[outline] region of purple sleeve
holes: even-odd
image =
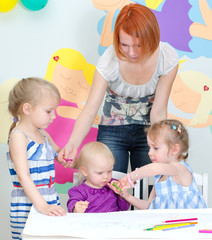
[[[81,186],[81,185],[77,186],[76,186],[69,189],[68,194],[69,194],[69,198],[67,202],[67,206],[68,212],[73,212],[73,208],[75,207],[76,202],[81,201],[85,201],[86,199],[84,195],[83,197],[83,192],[84,192]]]
[[[122,198],[118,195],[117,196],[118,200],[117,198],[118,204],[120,211],[127,211],[129,209],[130,205],[126,200]]]

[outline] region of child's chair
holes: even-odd
[[[199,174],[197,173],[193,173],[193,175],[200,190],[202,194],[206,204],[208,207],[208,174],[206,173]],[[149,186],[153,186],[154,184],[154,177],[147,177],[143,179],[143,198],[144,200],[148,200],[149,194]]]
[[[197,173],[193,173],[195,179],[198,186],[199,187],[205,201],[206,205],[207,207],[208,205],[208,174],[206,173],[199,174]]]
[[[140,198],[140,181],[137,181],[135,185],[134,192],[133,191],[133,196],[138,197],[136,198]],[[121,172],[117,171],[113,171],[112,174],[112,178],[117,179],[117,180],[126,176],[126,173]],[[74,173],[73,178],[73,186],[75,186],[79,185],[82,181],[83,180],[79,178],[79,174],[78,173]]]

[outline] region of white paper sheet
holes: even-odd
[[[189,209],[177,210],[148,210],[132,211],[109,213],[69,213],[63,217],[54,217],[46,216],[37,212],[34,207],[32,208],[30,214],[23,232],[24,235],[33,236],[62,236],[97,239],[139,239],[149,238],[158,239],[207,239],[212,239],[212,234],[200,234],[198,229],[212,229],[212,209],[196,209],[187,210]],[[195,227],[166,231],[145,231],[144,229],[153,227],[153,225],[160,224],[165,220],[174,219],[183,219],[186,218],[198,218],[198,223]]]

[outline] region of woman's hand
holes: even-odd
[[[76,213],[84,213],[88,207],[89,202],[87,201],[78,201],[75,205],[74,209],[73,207],[73,212]]]
[[[59,162],[65,166],[63,167],[68,167],[72,166],[73,162],[73,160],[75,157],[77,153],[77,148],[74,144],[68,143],[67,143],[63,149],[62,148],[58,154],[58,162]],[[67,162],[64,162],[65,161]]]

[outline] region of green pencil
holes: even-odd
[[[122,191],[122,189],[118,187],[115,183],[112,183],[112,185],[120,191]]]

